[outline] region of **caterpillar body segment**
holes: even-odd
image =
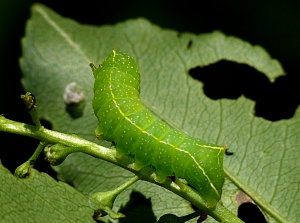
[[[140,168],[150,165],[155,167],[159,181],[164,181],[166,177],[175,174],[177,177],[186,179],[188,183],[194,187],[206,201],[208,207],[214,207],[221,197],[222,187],[224,182],[223,159],[225,147],[206,142],[206,141],[188,136],[177,130],[172,128],[164,122],[156,117],[152,112],[145,107],[140,98],[140,75],[138,66],[134,59],[123,52],[114,50],[110,54],[106,60],[97,68],[91,65],[95,79],[94,92],[93,107],[98,120],[97,134],[106,140],[114,142],[115,144],[118,156],[132,154],[135,158],[135,167]]]

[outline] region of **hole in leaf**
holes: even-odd
[[[267,223],[267,222],[263,214],[257,206],[251,203],[244,203],[240,205],[238,209],[238,217],[246,223]]]
[[[262,117],[271,121],[275,121],[292,118],[298,106],[300,101],[295,94],[290,91],[286,83],[287,76],[279,77],[274,83],[270,83],[269,79],[263,74],[247,65],[223,60],[215,64],[201,68],[199,67],[190,70],[189,73],[192,77],[204,83],[203,89],[205,94],[210,98],[215,100],[224,98],[233,99],[237,99],[242,95],[256,102],[255,109],[255,115],[258,117]]]
[[[193,43],[193,42],[194,41],[190,40],[187,45],[187,49],[190,49]]]
[[[234,153],[227,150],[225,150],[225,154],[226,156],[230,156],[234,155]]]

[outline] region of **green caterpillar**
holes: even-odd
[[[122,52],[114,50],[109,55],[107,59],[97,68],[92,64],[91,65],[95,79],[93,105],[94,111],[98,119],[98,125],[96,134],[106,140],[114,142],[118,157],[128,153],[135,156],[135,167],[139,169],[149,165],[155,167],[159,182],[165,181],[166,177],[175,174],[175,176],[186,179],[188,183],[194,187],[206,201],[207,207],[214,207],[221,197],[222,188],[224,181],[223,158],[226,147],[213,144],[206,141],[188,136],[181,132],[172,128],[156,117],[145,107],[140,98],[140,75],[137,63],[133,58]]]

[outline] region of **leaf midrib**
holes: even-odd
[[[46,22],[54,28],[66,41],[71,47],[72,48],[76,50],[85,60],[88,64],[89,63],[94,60],[88,58],[88,57],[81,49],[81,47],[73,41],[73,40],[55,21],[50,18],[48,14],[44,11],[42,7],[39,7],[39,5],[36,5],[34,6],[36,10],[37,11],[42,15]]]

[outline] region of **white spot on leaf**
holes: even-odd
[[[63,97],[66,104],[76,104],[81,102],[84,101],[85,97],[84,91],[83,90],[76,82],[72,82],[65,87],[65,91]]]

